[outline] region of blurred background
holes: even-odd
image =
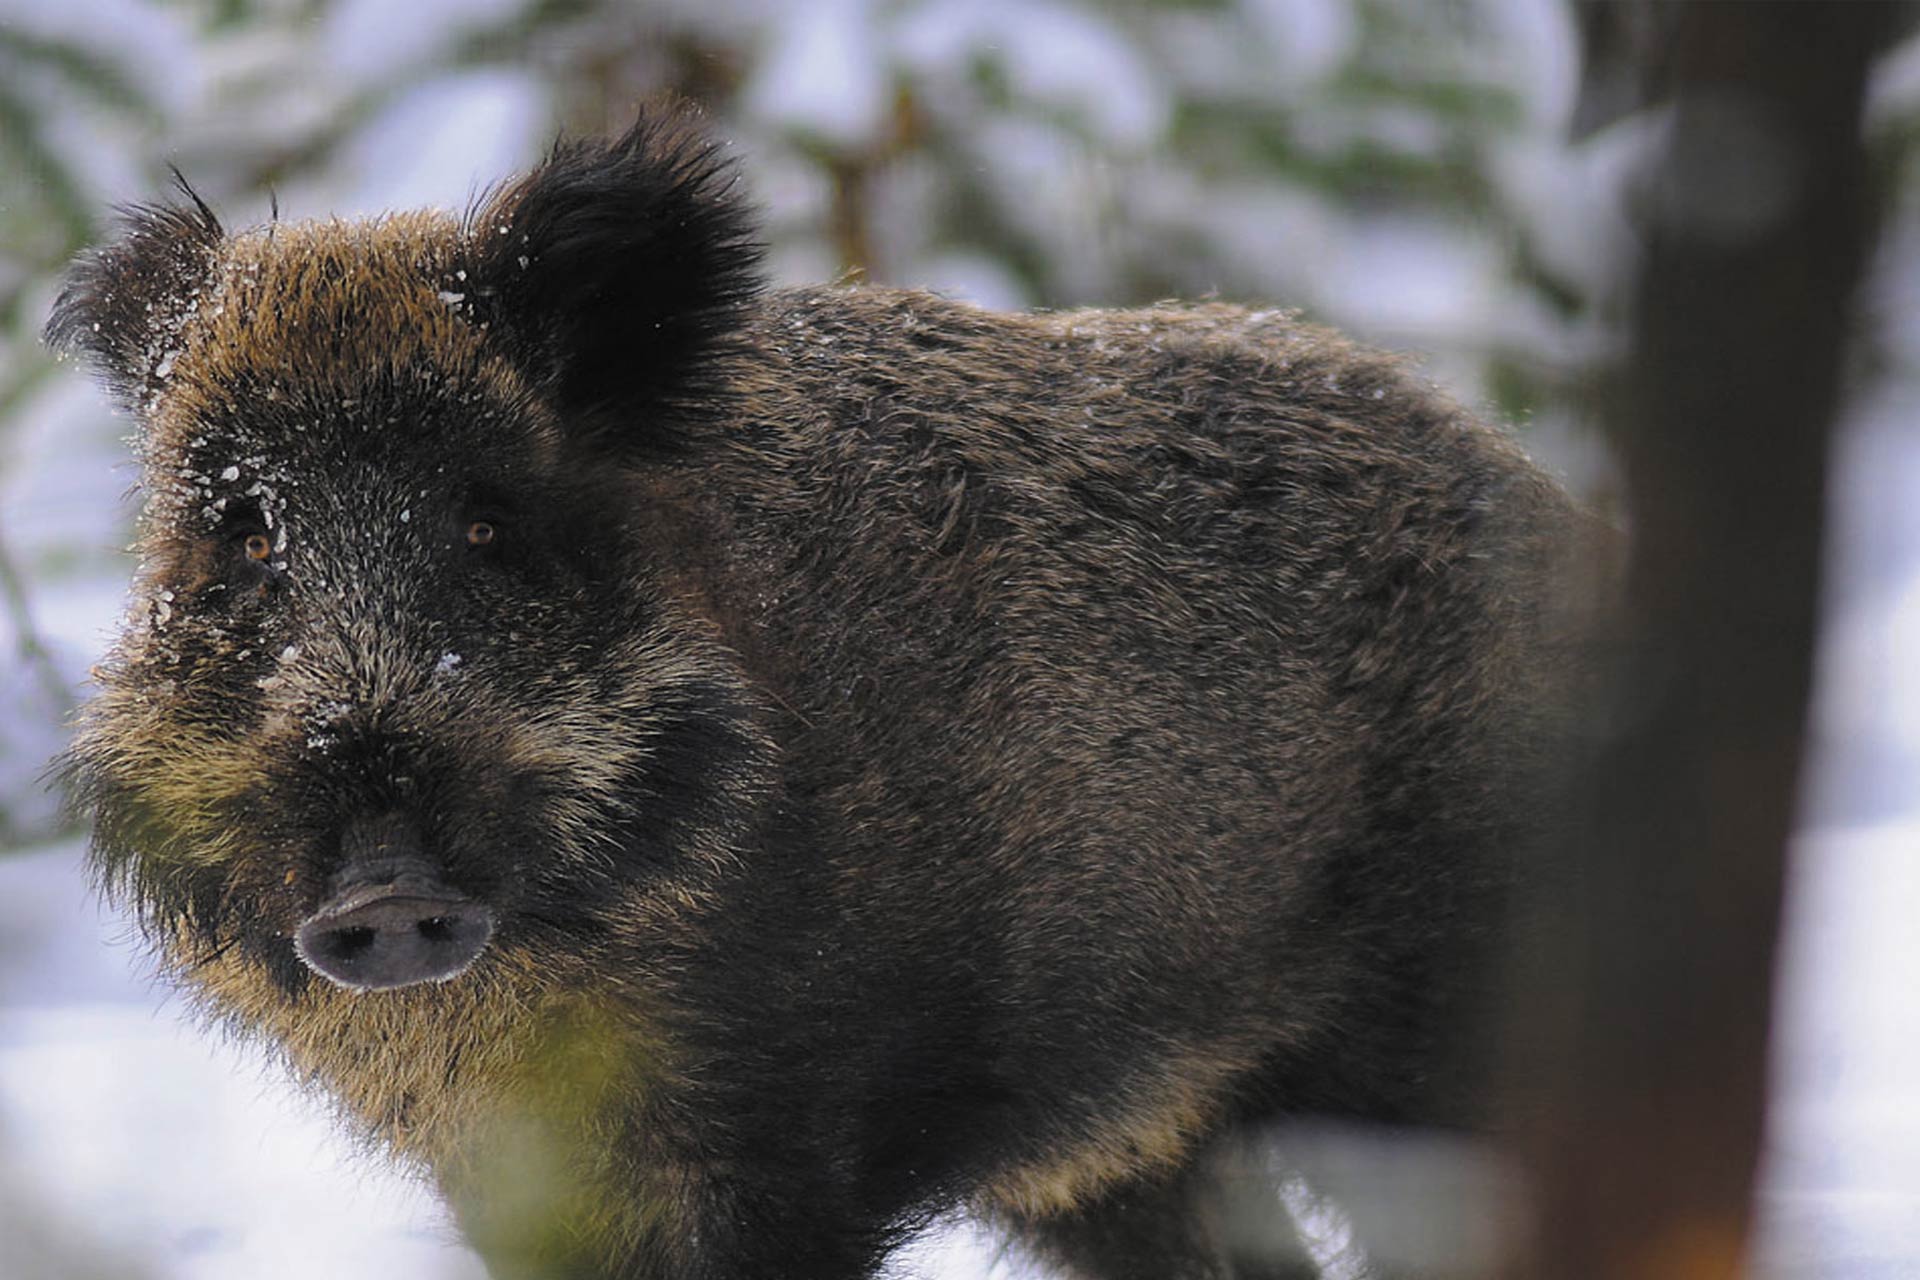
[[[76,369],[54,364],[37,341],[66,261],[110,232],[113,205],[162,196],[175,165],[228,222],[366,215],[418,204],[455,208],[536,158],[556,135],[622,128],[640,99],[669,90],[705,105],[762,207],[777,281],[857,280],[928,287],[994,308],[1118,305],[1200,296],[1294,307],[1379,345],[1419,354],[1431,379],[1521,434],[1529,450],[1604,510],[1617,488],[1596,429],[1606,371],[1621,349],[1634,182],[1666,120],[1633,81],[1635,43],[1658,45],[1660,5],[1592,6],[1553,0],[304,0],[0,0],[0,1276],[334,1277],[355,1266],[428,1277],[480,1277],[427,1195],[335,1138],[324,1115],[243,1048],[207,1042],[142,974],[125,925],[86,894],[80,837],[42,777],[114,624],[130,563],[130,428]],[[1907,37],[1878,62],[1869,91],[1868,133],[1889,210],[1866,292],[1834,482],[1819,691],[1793,872],[1757,1270],[1768,1277],[1920,1276],[1920,949],[1909,924],[1920,897],[1920,138],[1920,43]],[[1367,1274],[1339,1206],[1300,1195],[1287,1206],[1327,1247],[1325,1275]],[[916,1266],[956,1278],[1007,1270],[990,1245],[958,1227],[926,1243]]]

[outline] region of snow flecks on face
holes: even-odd
[[[333,728],[354,712],[347,702],[322,702],[304,717],[307,724],[307,749],[312,750],[329,750],[340,745],[340,736]]]
[[[323,752],[331,749],[339,744],[340,739],[336,730],[339,723],[351,715],[352,707],[349,703],[335,700],[318,703],[304,718],[307,734],[305,742],[308,749]]]
[[[256,481],[242,492],[245,497],[257,499],[262,520],[267,530],[275,530],[278,523],[277,518],[284,506],[275,488],[264,481]]]

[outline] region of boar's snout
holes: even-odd
[[[360,990],[379,990],[453,978],[465,970],[485,947],[493,931],[493,917],[487,907],[446,886],[425,862],[384,860],[376,865],[349,865],[334,879],[335,894],[301,925],[295,939],[298,955],[310,968],[339,985]]]

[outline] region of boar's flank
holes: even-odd
[[[135,602],[70,754],[103,882],[137,907],[164,961],[215,1015],[273,1042],[360,1127],[432,1172],[498,1277],[861,1277],[931,1214],[970,1207],[1082,1276],[1233,1276],[1249,1265],[1217,1231],[1215,1153],[1246,1127],[1305,1112],[1393,1123],[1476,1123],[1487,960],[1560,716],[1554,594],[1577,517],[1514,447],[1377,355],[1281,314],[1214,305],[1003,316],[904,290],[761,287],[753,226],[727,163],[682,117],[650,115],[618,141],[569,144],[462,220],[432,212],[227,232],[198,198],[134,211],[123,239],[77,264],[49,335],[91,356],[140,422],[145,499]]]

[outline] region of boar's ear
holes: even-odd
[[[123,400],[134,407],[144,404],[164,380],[183,328],[211,271],[225,235],[215,215],[176,171],[174,177],[185,203],[135,206],[123,210],[124,230],[119,240],[81,256],[72,267],[45,329],[46,340],[59,352],[79,352],[91,358]]]
[[[737,338],[759,288],[760,248],[731,164],[684,110],[648,111],[618,140],[559,143],[542,165],[489,200],[469,221],[470,313],[497,333],[570,429],[614,449],[638,453],[669,449],[719,410],[726,383],[715,362]]]

